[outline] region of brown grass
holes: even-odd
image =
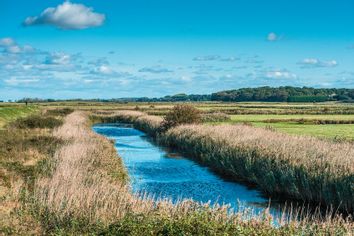
[[[256,184],[266,193],[272,196],[282,195],[288,197],[342,209],[352,214],[354,207],[354,189],[353,185],[354,165],[354,146],[350,143],[339,143],[321,140],[315,138],[299,136],[292,136],[261,128],[257,128],[244,125],[220,125],[216,126],[198,125],[182,125],[159,135],[159,140],[166,145],[179,149],[219,172],[233,177],[238,180],[242,180]],[[134,119],[129,111],[128,116],[124,116],[125,111],[120,111],[118,120],[135,124],[140,118],[137,128],[155,134],[159,131],[158,124],[162,119],[152,117],[141,119],[145,116],[140,113],[134,113]]]
[[[176,204],[166,199],[155,202],[147,196],[137,196],[131,193],[129,187],[125,184],[126,176],[123,165],[112,144],[109,140],[93,132],[90,127],[90,122],[86,113],[76,111],[66,117],[64,124],[53,133],[55,137],[65,140],[66,144],[57,149],[52,160],[54,167],[49,175],[36,181],[34,197],[35,197],[36,212],[43,216],[55,215],[55,222],[42,220],[42,224],[56,229],[60,232],[66,232],[61,223],[68,219],[75,225],[75,219],[84,219],[86,229],[78,232],[85,233],[93,233],[104,232],[108,234],[116,233],[134,235],[141,235],[149,232],[153,235],[165,233],[169,235],[182,234],[195,234],[216,235],[221,233],[255,235],[286,235],[290,234],[307,235],[319,233],[333,235],[337,232],[350,235],[353,226],[351,222],[340,218],[330,218],[322,220],[310,218],[306,218],[300,221],[295,218],[281,221],[282,228],[272,228],[270,215],[266,212],[262,215],[253,215],[247,211],[234,214],[228,214],[228,206],[215,206],[201,205],[189,200],[185,200]],[[136,117],[137,113],[129,114],[129,119],[133,119],[137,122],[150,122],[149,127],[154,127],[161,120],[148,116]],[[97,231],[89,226],[100,222],[109,227],[102,231]],[[114,170],[124,175],[111,175]]]
[[[272,196],[281,194],[294,198],[341,208],[350,212],[354,209],[354,190],[353,186],[354,162],[354,149],[352,144],[328,142],[312,138],[296,136],[291,136],[268,130],[241,125],[234,126],[230,125],[211,126],[197,125],[188,125],[175,128],[162,135],[163,142],[169,145],[178,147],[191,154],[203,162],[226,174],[255,183],[264,191]]]

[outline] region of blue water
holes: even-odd
[[[226,181],[216,175],[207,168],[201,166],[195,162],[175,153],[165,150],[153,143],[145,133],[123,124],[100,124],[93,127],[94,131],[115,141],[115,146],[119,155],[122,159],[129,173],[132,191],[136,193],[145,193],[156,198],[160,198],[167,197],[175,201],[187,198],[200,202],[207,203],[230,204],[236,211],[241,208],[250,207],[256,213],[262,210],[267,206],[268,200],[261,195],[259,191],[247,188],[246,186],[233,182]]]

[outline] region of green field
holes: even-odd
[[[354,120],[354,115],[341,115],[335,114],[337,115],[231,115],[231,121],[227,122],[232,124],[239,123],[250,123],[257,127],[271,127],[278,131],[284,132],[289,134],[302,135],[307,135],[322,138],[337,139],[354,140],[354,124],[323,124],[325,125],[317,124],[301,124],[296,122],[288,121],[291,119],[319,120],[328,120],[349,121]],[[266,121],[270,120],[275,118],[278,122],[272,123]],[[280,120],[284,120],[283,122]]]
[[[191,103],[197,108],[205,113],[214,112],[221,112],[230,115],[232,120],[227,123],[251,123],[255,126],[260,127],[271,127],[279,131],[299,135],[308,135],[323,138],[337,139],[354,140],[354,124],[327,124],[323,125],[315,124],[303,124],[292,121],[289,119],[324,120],[354,121],[354,104],[346,104],[330,102],[328,103],[320,103],[314,104],[310,103],[275,103],[255,102],[233,103],[211,102],[201,102],[197,103]],[[138,110],[154,115],[165,115],[176,103],[164,102],[152,103],[131,103],[77,102],[56,102],[52,103],[39,103],[27,107],[23,105],[15,104],[8,105],[4,104],[0,107],[0,128],[7,122],[32,113],[38,111],[39,108],[50,109],[69,107],[82,110]],[[278,120],[272,123],[266,121],[272,119]]]
[[[16,119],[20,117],[23,117],[36,112],[38,111],[38,108],[35,106],[12,105],[10,106],[0,106],[0,129],[4,127],[7,123]]]

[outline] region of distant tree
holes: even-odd
[[[186,124],[199,123],[201,120],[201,116],[199,110],[190,105],[182,104],[183,105],[178,105],[174,106],[172,110],[164,117],[164,120],[161,127],[162,127],[162,131],[165,131],[171,128],[179,125]]]

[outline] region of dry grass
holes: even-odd
[[[350,143],[338,143],[320,140],[314,138],[298,136],[291,136],[265,129],[252,127],[244,125],[220,125],[216,126],[196,125],[182,125],[159,135],[159,140],[166,145],[179,149],[221,173],[232,176],[236,179],[257,184],[264,192],[272,196],[284,195],[284,196],[343,209],[352,214],[354,207],[354,188],[353,184],[354,166],[354,146]],[[120,111],[118,117],[120,121],[133,122],[139,128],[150,133],[158,132],[161,119],[148,116],[149,118],[140,113],[134,113],[134,119],[130,119],[133,115],[128,111],[129,116],[124,116],[125,111]]]
[[[187,125],[175,128],[162,135],[161,139],[165,144],[178,147],[192,155],[202,162],[224,173],[256,184],[267,193],[274,196],[279,194],[302,200],[330,205],[352,212],[354,208],[354,190],[353,186],[354,162],[354,148],[352,144],[327,142],[313,138],[286,135],[268,130],[241,125],[222,125],[215,127],[199,125]]]
[[[125,183],[126,175],[122,163],[110,141],[103,137],[98,135],[91,130],[88,115],[84,112],[76,112],[66,116],[64,125],[55,130],[53,136],[65,140],[65,144],[57,149],[51,162],[54,166],[50,174],[37,180],[35,184],[34,197],[36,207],[34,211],[41,216],[42,225],[47,233],[72,234],[100,234],[141,235],[145,234],[154,235],[162,234],[167,235],[214,235],[227,234],[262,235],[310,235],[317,234],[336,235],[350,235],[353,228],[352,222],[339,218],[329,218],[322,221],[307,218],[300,221],[295,218],[282,221],[280,229],[272,227],[272,220],[268,212],[256,216],[246,211],[235,214],[228,214],[228,206],[216,206],[200,205],[192,201],[187,200],[174,204],[166,198],[156,202],[152,201],[148,196],[137,196],[132,194],[129,188]],[[150,122],[146,127],[154,129],[161,120],[148,116],[135,117],[136,113],[129,115],[129,119],[133,119],[137,122]],[[112,174],[115,170],[123,175],[117,176]],[[95,228],[98,223],[104,225],[103,227]],[[70,221],[69,227],[65,222]],[[76,219],[85,219],[81,221]]]
[[[88,218],[89,222],[93,222],[102,221],[107,223],[119,220],[126,215],[131,213],[138,214],[142,213],[147,214],[158,210],[160,214],[165,214],[182,215],[189,211],[195,204],[188,201],[183,202],[176,207],[168,200],[162,200],[157,204],[148,198],[135,196],[131,193],[129,187],[121,180],[125,178],[112,178],[110,172],[118,167],[119,172],[124,172],[120,158],[118,158],[115,150],[109,140],[95,133],[90,128],[86,113],[80,112],[75,112],[67,116],[65,124],[54,132],[54,136],[67,141],[67,144],[58,149],[54,155],[55,168],[51,176],[39,180],[36,184],[36,196],[38,203],[61,218],[69,217]],[[113,164],[115,168],[111,168]]]

